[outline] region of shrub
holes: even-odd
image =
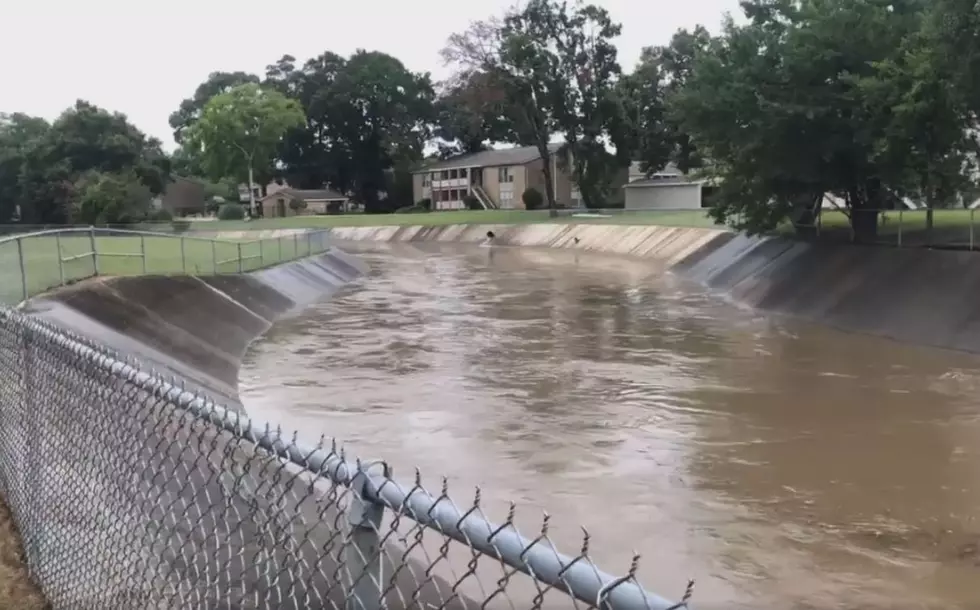
[[[466,208],[470,210],[483,210],[484,206],[483,205],[478,198],[472,195],[468,195],[463,198],[463,202]]]
[[[428,211],[431,211],[432,207],[432,200],[429,198],[424,198],[415,203],[414,207],[418,207],[423,208]]]
[[[527,210],[536,210],[544,208],[544,198],[540,191],[533,187],[529,187],[522,193],[522,201]]]
[[[223,203],[218,209],[217,216],[219,220],[243,220],[245,217],[245,209],[241,204],[233,203]]]
[[[307,209],[307,202],[303,200],[294,198],[290,200],[288,205],[290,209],[297,213],[301,210]]]

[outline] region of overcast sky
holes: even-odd
[[[123,0],[11,0],[0,3],[0,20],[4,25],[0,43],[0,112],[24,112],[52,119],[79,98],[128,115],[135,126],[173,146],[167,117],[212,71],[248,71],[262,74],[266,66],[288,52],[301,61],[327,50],[346,55],[360,48],[383,51],[399,58],[413,71],[430,71],[437,80],[447,74],[437,54],[448,34],[464,29],[470,21],[502,12],[514,0],[274,0],[169,0],[162,2]],[[643,46],[665,43],[676,29],[701,23],[716,32],[725,12],[738,12],[737,0],[598,0],[624,28],[618,43],[623,68],[632,68]]]

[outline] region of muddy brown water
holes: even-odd
[[[639,574],[646,588],[668,597],[679,597],[688,578],[696,578],[694,608],[980,608],[980,357],[917,347],[745,311],[662,272],[649,262],[567,252],[450,246],[352,246],[373,271],[341,294],[276,327],[250,350],[240,379],[243,402],[255,418],[275,421],[313,441],[322,433],[343,440],[354,456],[386,459],[406,481],[418,466],[435,492],[445,474],[454,497],[463,505],[478,484],[493,517],[503,519],[509,500],[517,501],[519,522],[530,535],[545,508],[551,515],[554,536],[565,551],[577,551],[581,524],[593,535],[592,555],[607,572],[625,572],[634,550],[642,555]]]

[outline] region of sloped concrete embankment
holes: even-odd
[[[53,603],[78,607],[150,607],[166,587],[145,581],[145,572],[129,579],[123,566],[151,566],[184,593],[170,604],[196,599],[205,607],[236,608],[229,598],[249,590],[277,603],[247,607],[306,608],[307,600],[329,591],[323,604],[343,608],[345,587],[335,581],[345,570],[337,561],[340,546],[334,524],[345,523],[325,482],[311,491],[307,476],[291,477],[231,437],[161,412],[149,421],[136,421],[136,408],[147,418],[146,400],[128,391],[125,395],[106,394],[95,405],[85,387],[78,388],[74,413],[64,403],[47,406],[43,435],[68,441],[73,447],[45,445],[44,470],[50,474],[35,482],[34,499],[45,495],[60,516],[31,524],[30,536],[58,539],[60,545],[36,549],[31,564],[40,567],[37,578]],[[334,248],[323,254],[249,274],[212,277],[99,277],[26,302],[25,310],[137,359],[144,366],[239,410],[237,379],[240,362],[250,342],[283,316],[330,295],[366,271],[362,262]],[[411,594],[419,585],[412,576],[425,573],[427,566],[410,561],[411,570],[394,571],[405,552],[399,544],[387,543],[385,574],[400,577],[388,595]],[[448,592],[449,586],[437,577],[421,588],[420,599],[441,603],[435,587]],[[70,563],[69,579],[89,584],[84,592],[60,590],[66,561]],[[156,531],[163,525],[165,533],[152,544],[132,545],[142,531]],[[272,583],[252,563],[260,558],[276,577]],[[244,559],[215,564],[217,555],[231,552]],[[318,569],[291,578],[290,565]],[[106,515],[114,515],[118,526],[106,536]],[[81,428],[76,420],[94,417],[105,420]]]
[[[513,246],[565,248],[650,259],[680,275],[726,293],[736,302],[763,310],[802,317],[850,331],[872,334],[924,345],[980,352],[980,255],[967,252],[806,243],[788,239],[748,237],[720,229],[580,224],[538,224],[530,225],[461,225],[441,227],[357,227],[333,229],[333,239],[358,241],[487,243],[487,231],[494,231],[493,244]]]

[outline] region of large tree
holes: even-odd
[[[254,184],[257,169],[271,174],[283,136],[290,130],[304,124],[304,114],[299,104],[278,92],[250,83],[241,85],[214,97],[206,104],[198,120],[185,131],[185,145],[199,156],[209,176],[215,180],[230,177],[250,185]],[[250,188],[250,210],[255,214],[256,208],[254,191]]]
[[[389,191],[391,173],[408,167],[421,159],[433,116],[432,105],[434,94],[429,75],[410,72],[398,59],[384,53],[359,51],[347,59],[329,52],[308,61],[298,69],[291,55],[268,67],[266,83],[301,103],[306,113],[306,124],[288,133],[280,156],[285,177],[290,184],[311,188],[328,185],[341,192],[350,193],[371,213],[389,210],[407,202],[394,202]]]
[[[633,160],[640,162],[642,170],[649,175],[662,169],[669,162],[674,162],[682,171],[687,172],[701,167],[704,161],[689,135],[667,111],[667,100],[673,95],[683,90],[693,69],[697,56],[709,47],[712,38],[705,28],[698,26],[692,31],[681,29],[674,34],[669,44],[645,48],[634,71],[619,81],[618,87],[623,105],[622,122],[618,129],[619,136],[617,143],[632,151]]]
[[[61,223],[75,221],[83,178],[97,175],[126,175],[128,180],[137,182],[150,196],[162,193],[169,181],[169,160],[163,152],[159,140],[148,138],[121,114],[109,112],[83,101],[78,101],[49,126],[44,120],[20,115],[13,115],[0,121],[0,188],[4,201],[0,209],[5,221],[9,221],[19,208],[22,220],[31,223]]]
[[[498,85],[510,102],[512,108],[506,114],[513,123],[511,130],[517,140],[534,144],[544,161],[546,194],[550,209],[554,210],[556,202],[551,173],[551,138],[556,134],[566,139],[561,161],[569,164],[586,206],[600,206],[616,171],[629,163],[628,150],[621,150],[618,159],[607,152],[622,107],[617,97],[616,84],[620,71],[613,39],[620,34],[621,27],[612,21],[605,9],[589,4],[572,4],[557,0],[530,0],[524,7],[509,14],[500,22],[478,22],[465,32],[451,37],[443,56],[459,67],[465,76],[481,75]]]
[[[939,145],[923,142],[934,135],[928,129],[913,144],[929,151],[928,155],[895,154],[894,131],[902,122],[905,135],[913,135],[912,124],[926,116],[946,116],[946,98],[917,91],[914,112],[896,122],[892,104],[882,104],[882,100],[894,100],[904,85],[919,86],[922,80],[909,81],[909,71],[888,69],[888,65],[902,65],[910,37],[921,31],[924,1],[920,0],[747,0],[742,3],[748,22],[742,26],[728,20],[721,35],[699,54],[683,88],[671,97],[671,110],[710,159],[720,187],[719,201],[712,211],[720,221],[739,219],[736,224],[753,231],[764,231],[787,219],[810,221],[827,193],[843,200],[857,240],[874,240],[879,210],[894,205],[925,157],[953,155],[954,138],[944,137]],[[944,173],[952,166],[943,162]]]
[[[444,157],[460,154],[479,152],[487,149],[491,143],[512,141],[513,136],[507,115],[509,101],[504,88],[485,72],[465,72],[444,83],[435,104],[435,129],[433,135],[439,141],[440,155]]]
[[[219,72],[211,72],[206,80],[197,87],[193,96],[182,101],[178,109],[169,116],[169,124],[174,131],[174,140],[179,144],[183,142],[185,130],[197,121],[207,103],[214,97],[243,84],[257,84],[261,81],[258,76],[244,72]]]

